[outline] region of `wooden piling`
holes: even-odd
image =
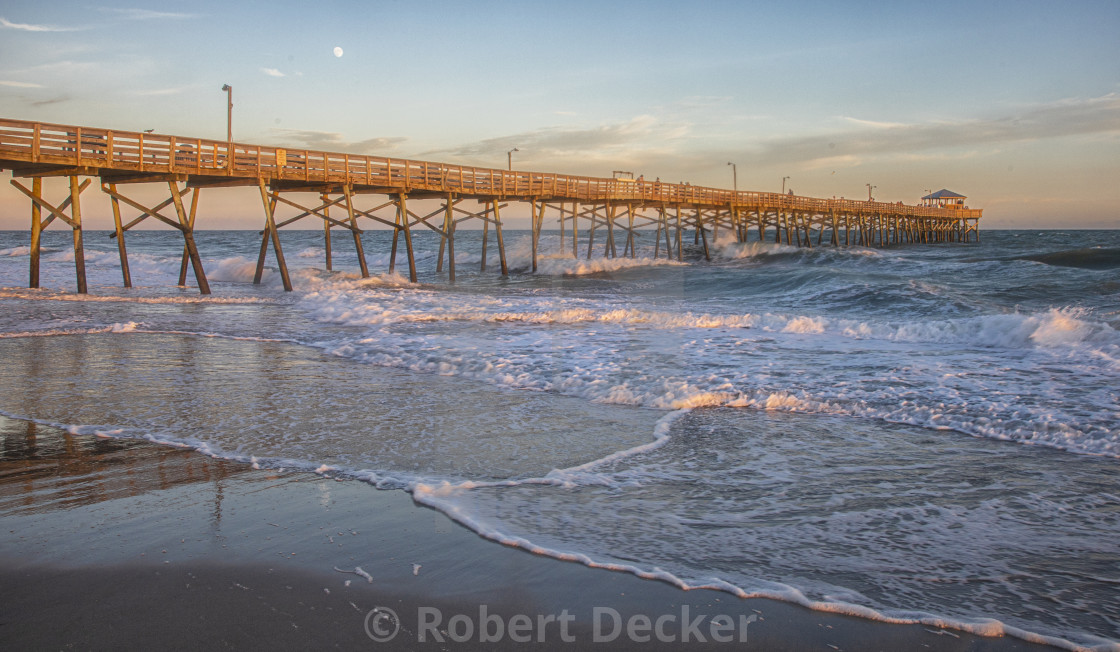
[[[271,199],[264,180],[260,179],[259,184],[262,201],[266,214],[265,237],[271,240],[285,291],[292,291],[293,287],[288,272],[283,254],[278,232],[275,221],[275,213],[276,203],[275,199]],[[258,261],[258,273],[263,267],[264,256],[267,248],[267,239],[262,245],[261,255]],[[177,206],[181,203],[176,199]]]
[[[455,272],[454,232],[456,228],[456,224],[453,213],[454,200],[453,195],[448,193],[445,206],[445,216],[446,224],[445,228],[446,234],[446,240],[448,244],[448,256],[449,282],[455,283]]]
[[[182,253],[178,283],[179,286],[184,286],[186,282],[186,276],[188,263],[190,254],[188,248],[184,244],[184,249]],[[189,214],[189,229],[193,231],[199,198],[199,188],[193,189],[191,206]],[[119,244],[123,249],[124,244],[123,233],[119,238]],[[125,267],[122,262],[122,269]]]
[[[496,199],[492,202],[497,242],[499,249],[499,253],[502,277],[508,276],[508,270],[505,252],[500,214],[500,207],[498,201]]]
[[[683,229],[680,205],[676,206],[676,236],[675,241],[677,257],[678,262],[683,261]]]
[[[489,216],[490,210],[490,206],[488,202],[483,223],[483,229],[481,249],[481,264],[480,271],[485,272],[487,263],[487,255],[488,235],[490,220]]]
[[[172,181],[168,183],[182,230],[187,253],[192,264],[197,284],[201,294],[209,295],[211,291],[203,269],[201,259],[193,235],[193,223],[184,208],[177,183]],[[286,270],[283,266],[282,254],[279,250],[279,243],[276,239],[277,256],[281,263],[282,269],[286,280]],[[284,288],[290,290],[290,283]],[[194,195],[197,199],[197,188]]]
[[[358,227],[356,213],[353,204],[353,190],[351,184],[346,184],[343,188],[345,197],[350,229],[351,231],[362,278],[369,278],[370,276],[367,263],[364,252],[364,248],[361,237],[361,231]],[[330,248],[329,231],[331,224],[326,218],[324,221],[327,235],[327,243],[328,271],[330,271],[329,261],[330,257]],[[330,206],[325,206],[324,211],[328,210]],[[325,211],[324,216],[328,215]]]
[[[324,239],[325,261],[325,270],[329,272],[333,271],[332,266],[332,258],[331,223],[328,219],[324,219]],[[320,195],[320,201],[324,204],[323,213],[325,218],[329,218],[329,197],[325,192]],[[348,207],[348,212],[352,213],[352,207]]]
[[[711,261],[708,243],[704,227],[702,209],[697,208],[696,216],[697,224],[697,229],[703,243],[703,250],[706,261]]]
[[[84,239],[80,206],[80,196],[79,181],[77,176],[70,176],[70,191],[73,240],[78,293],[83,294],[88,293],[84,253]]]
[[[608,201],[606,207],[607,233],[607,237],[604,249],[604,257],[616,258],[617,254],[615,245],[614,232],[615,219],[617,207],[612,203]]]
[[[539,232],[538,228],[537,213],[537,200],[534,198],[530,198],[530,202],[531,212],[530,216],[531,220],[530,224],[531,228],[531,270],[535,273],[538,267],[537,261]]]
[[[31,236],[29,282],[29,288],[40,288],[40,273],[41,235],[42,230],[41,215],[41,206],[36,202],[32,200],[32,219]],[[42,179],[36,176],[32,182],[32,192],[39,198],[42,194]]]
[[[411,282],[417,282],[417,275],[414,251],[411,238],[411,220],[410,215],[407,209],[407,194],[403,193],[398,195],[398,213],[401,218],[401,228],[404,236],[409,269],[409,277]]]

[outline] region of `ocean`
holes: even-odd
[[[925,623],[989,635],[1007,634],[1073,648],[1120,649],[1120,231],[982,231],[980,243],[807,249],[769,243],[735,244],[724,231],[708,263],[687,234],[684,262],[652,258],[652,232],[640,237],[636,259],[604,259],[600,242],[591,259],[560,252],[559,232],[544,232],[539,269],[531,273],[529,232],[505,231],[511,275],[500,278],[492,233],[488,271],[480,271],[481,231],[458,232],[456,284],[434,270],[439,241],[432,233],[415,233],[420,284],[388,272],[389,232],[368,230],[362,237],[373,278],[361,279],[351,242],[334,231],[334,272],[325,272],[322,231],[281,231],[296,291],[284,292],[271,255],[262,285],[251,284],[260,237],[253,231],[199,231],[196,236],[214,294],[176,287],[183,241],[174,231],[139,231],[127,236],[134,289],[122,289],[116,245],[106,232],[86,232],[89,296],[76,295],[70,232],[45,232],[41,290],[27,290],[29,233],[0,231],[0,413],[87,434],[146,439],[266,469],[293,469],[368,482],[370,491],[404,491],[486,538],[540,554],[691,587],[713,587],[738,596],[764,596],[876,620]]]

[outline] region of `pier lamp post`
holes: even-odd
[[[515,147],[507,152],[507,162],[508,170],[512,172],[512,152],[519,152],[519,149]]]
[[[930,199],[924,199],[924,205],[928,206],[932,205],[932,200]],[[927,189],[925,190],[926,194],[926,198],[927,197],[933,194],[931,189]]]
[[[782,193],[784,196],[785,192],[786,181],[792,177],[786,176],[784,176],[782,180]]]
[[[737,194],[737,168],[736,164],[732,162],[726,163],[733,168],[733,189]]]
[[[221,90],[227,93],[227,141],[231,143],[232,139],[232,88],[229,84],[224,84]]]
[[[873,189],[877,189],[877,186],[873,186],[872,184],[868,183],[869,184],[864,184],[867,186],[868,190],[868,202],[873,201],[872,193]]]

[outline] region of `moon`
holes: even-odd
[[[333,48],[333,50],[334,56],[339,58],[343,56],[343,49],[337,46]]]

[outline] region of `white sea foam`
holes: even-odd
[[[232,282],[249,283],[253,281],[256,269],[256,262],[243,257],[232,257],[218,261],[216,268],[209,270],[207,274],[210,280]],[[273,270],[267,267],[263,270],[262,281],[268,281],[274,274]]]
[[[984,515],[996,506],[982,501],[972,513],[922,504],[922,493],[915,493],[917,508],[851,508],[845,501],[834,504],[832,516],[814,515],[807,519],[798,513],[808,510],[803,502],[768,491],[768,500],[776,500],[780,529],[767,522],[767,504],[737,504],[746,519],[739,524],[733,512],[720,511],[716,521],[696,524],[718,527],[710,533],[711,546],[689,538],[671,545],[679,557],[673,568],[657,567],[654,560],[625,563],[608,560],[590,550],[600,547],[591,542],[612,531],[615,511],[632,509],[639,503],[651,508],[645,529],[624,538],[639,547],[620,547],[619,553],[630,559],[644,559],[642,542],[674,540],[680,519],[673,510],[696,514],[686,501],[696,492],[683,488],[693,484],[711,484],[717,493],[742,491],[736,482],[705,477],[696,467],[696,459],[682,459],[682,446],[653,461],[647,455],[615,454],[575,468],[554,472],[545,477],[497,483],[418,483],[411,488],[415,501],[439,510],[488,539],[544,556],[663,581],[684,589],[704,588],[724,591],[742,598],[767,598],[791,602],[814,610],[849,615],[889,623],[921,624],[987,636],[1009,636],[1072,650],[1117,650],[1117,643],[1092,636],[1079,636],[1077,642],[1064,636],[1013,625],[996,618],[951,616],[920,610],[883,607],[856,590],[799,577],[798,585],[745,576],[753,565],[749,561],[738,577],[692,575],[680,566],[705,562],[688,558],[687,549],[696,552],[715,546],[715,559],[721,558],[720,547],[752,551],[772,563],[779,560],[799,570],[814,565],[797,555],[815,553],[798,538],[813,537],[808,531],[818,531],[824,543],[837,547],[854,545],[870,558],[865,560],[854,552],[836,556],[837,572],[853,567],[906,564],[901,558],[882,555],[905,554],[905,550],[893,550],[884,539],[906,537],[882,534],[883,528],[897,522],[901,531],[911,531],[916,554],[956,554],[947,569],[963,566],[959,571],[944,570],[948,575],[925,581],[951,585],[956,572],[974,582],[999,581],[971,564],[993,563],[985,559],[974,559],[951,544],[963,538],[983,542],[982,532],[1019,525],[1020,515],[999,513],[1016,507],[999,507],[1000,512]],[[808,467],[819,477],[806,484],[829,484],[831,474],[840,473],[847,483],[858,482],[861,471],[876,478],[901,472],[878,464],[863,470],[836,456],[802,449],[804,442],[793,441],[789,446],[809,457]],[[551,506],[542,502],[563,506],[565,517],[579,522],[582,527],[562,535],[572,542],[567,546],[538,542],[534,536],[514,533],[526,520],[515,518],[523,510],[531,523],[549,518]],[[596,485],[609,488],[602,495],[605,504],[568,501],[556,495],[535,493],[522,496],[507,489],[554,486],[568,491],[581,486],[581,496]],[[664,481],[681,486],[661,507],[649,506],[649,501],[663,500],[656,491],[631,503],[614,504],[623,487],[657,486]],[[1031,547],[1044,551],[1050,546],[1062,546],[1064,534],[1058,530],[1031,544],[1024,537],[1021,546],[1029,564]],[[757,462],[737,471],[726,468],[721,474],[734,476],[768,470]],[[747,450],[754,451],[788,439],[783,433],[774,439],[754,442]],[[1050,521],[1066,519],[1074,505],[1060,505]],[[899,591],[905,593],[905,583],[921,572],[918,568],[901,574]],[[876,440],[845,442],[852,449],[877,445]],[[891,573],[864,569],[861,574],[872,573],[890,583]],[[552,543],[560,533],[549,529],[541,538]],[[861,492],[849,497],[858,506],[867,500]],[[746,534],[747,540],[728,539],[724,532]],[[666,428],[688,413],[683,411],[664,422]],[[930,496],[941,496],[955,488],[943,486]],[[928,463],[917,463],[926,474],[935,471]],[[783,514],[783,499],[797,512]],[[895,492],[893,486],[882,487],[886,497]],[[771,463],[790,464],[790,459],[775,458]],[[831,462],[826,464],[815,461],[820,453]],[[1042,591],[1048,595],[1055,589],[1043,583]],[[712,451],[696,451],[696,458],[710,455]],[[798,479],[788,478],[781,481],[784,488]],[[554,480],[570,475],[566,482],[557,484]],[[1107,523],[1099,524],[1102,531],[1112,527]],[[769,535],[779,535],[778,540],[766,541]],[[581,471],[595,471],[593,476],[581,475]],[[610,541],[606,547],[615,548],[619,542]],[[666,441],[660,445],[645,452],[660,450]],[[938,482],[931,478],[929,489]],[[900,459],[902,465],[915,463]]]
[[[779,338],[789,346],[820,348],[822,355],[854,346],[848,342],[883,342],[892,347],[915,344],[929,346],[929,355],[941,357],[940,346],[971,350],[973,357],[990,355],[1028,370],[1035,362],[1018,360],[1038,350],[1055,362],[1105,376],[1115,373],[1120,341],[1117,332],[1080,308],[917,322],[861,321],[805,315],[667,312],[586,300],[561,309],[533,297],[455,296],[434,289],[380,288],[375,284],[330,279],[302,296],[299,304],[318,322],[377,329],[377,336],[330,344],[331,353],[369,363],[480,380],[503,386],[559,392],[597,402],[671,409],[721,405],[762,409],[842,414],[941,428],[1095,454],[1120,455],[1120,433],[1106,425],[1110,420],[1104,379],[1100,391],[1103,403],[1092,419],[1064,422],[1038,404],[1025,409],[999,397],[1015,391],[1052,392],[1048,386],[1011,385],[1018,377],[1007,373],[989,378],[982,368],[950,377],[934,370],[905,370],[912,377],[902,384],[851,384],[851,370],[837,369],[838,378],[819,377],[816,369],[801,378],[799,391],[780,384],[761,387],[742,376],[680,374],[678,366],[636,375],[625,360],[634,342],[666,342],[687,365],[716,365],[771,346],[753,332]],[[507,346],[465,355],[437,329],[466,323],[504,325]],[[627,326],[616,338],[611,331],[598,331],[595,339],[557,346],[558,341],[580,336],[567,330],[588,325]],[[970,404],[938,403],[939,384],[972,395]],[[923,382],[935,388],[930,396],[911,398],[904,389],[911,382]],[[407,328],[411,323],[428,325],[422,340],[415,338]],[[555,366],[560,351],[566,361],[562,370]],[[423,343],[449,345],[445,351]]]
[[[1120,650],[1120,644],[1100,638],[1098,644],[1084,645],[1056,636],[1045,635],[1010,625],[993,618],[956,618],[903,609],[877,609],[844,600],[812,600],[794,586],[770,581],[760,581],[758,586],[740,586],[717,577],[705,579],[685,578],[658,567],[648,568],[642,565],[603,561],[585,553],[554,548],[537,544],[527,538],[511,534],[478,518],[454,499],[478,487],[470,484],[433,486],[418,482],[409,489],[417,503],[439,510],[453,520],[487,539],[534,554],[559,560],[579,563],[591,568],[631,574],[644,579],[661,581],[684,590],[708,589],[722,591],[743,599],[762,598],[789,602],[812,610],[858,617],[891,624],[920,624],[961,631],[985,637],[1013,636],[1026,641],[1077,651],[1106,652]]]
[[[759,242],[739,243],[732,241],[722,241],[710,249],[720,258],[727,259],[742,259],[761,258],[783,254],[792,254],[805,251],[795,246],[769,242]]]
[[[615,272],[631,268],[661,266],[672,266],[685,264],[663,258],[654,259],[650,257],[630,258],[594,258],[590,259],[561,256],[547,256],[538,258],[538,274],[579,276],[603,273]]]
[[[0,289],[0,299],[17,299],[35,301],[59,301],[81,303],[124,303],[147,304],[223,304],[231,305],[246,304],[273,303],[273,299],[265,297],[231,297],[198,295],[149,297],[143,296],[80,294],[65,293],[46,290],[34,290]]]
[[[351,325],[379,325],[399,322],[478,321],[570,324],[588,322],[650,325],[664,329],[707,328],[756,328],[764,331],[839,336],[856,339],[879,339],[904,342],[938,343],[1009,348],[1066,347],[1083,344],[1102,345],[1120,349],[1120,334],[1106,323],[1093,320],[1089,312],[1080,308],[1053,308],[1043,313],[1015,313],[945,320],[904,322],[874,322],[832,318],[815,315],[786,315],[770,313],[721,314],[682,312],[665,312],[589,304],[583,307],[558,309],[521,302],[528,310],[510,310],[514,302],[468,296],[458,298],[459,303],[449,302],[445,293],[417,290],[404,297],[393,295],[352,294],[353,284],[348,282],[340,285],[323,285],[303,297],[303,304],[321,321]]]

